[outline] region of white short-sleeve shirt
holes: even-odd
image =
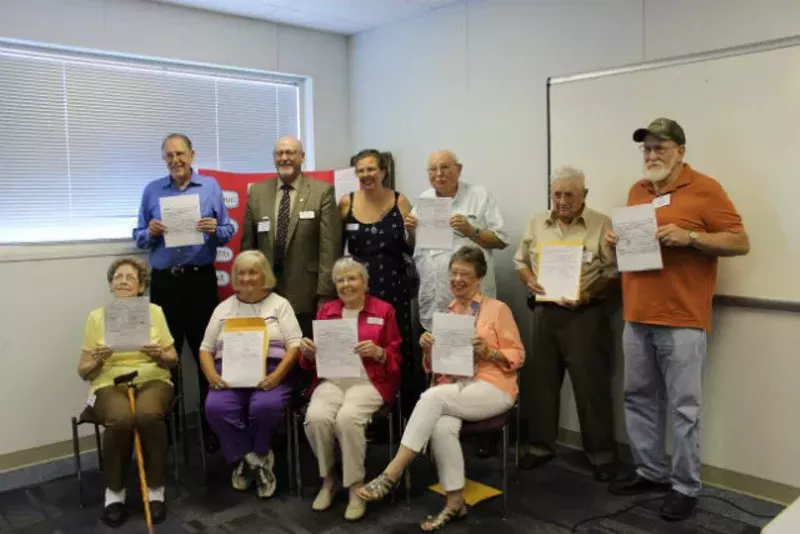
[[[215,354],[215,359],[221,359],[221,335],[223,326],[226,319],[236,317],[260,317],[265,319],[271,346],[282,346],[287,350],[300,345],[302,337],[302,332],[292,307],[288,300],[275,293],[270,293],[266,298],[256,303],[247,303],[240,300],[237,295],[233,295],[218,305],[214,311],[208,325],[200,349]]]
[[[425,330],[432,330],[432,317],[435,312],[446,312],[453,298],[449,285],[449,273],[448,266],[450,258],[454,252],[464,245],[476,246],[483,251],[487,262],[487,273],[481,285],[482,294],[496,299],[496,283],[492,250],[481,247],[471,239],[455,231],[454,250],[415,249],[414,258],[420,278],[420,287],[418,296],[420,321]],[[509,239],[505,230],[503,218],[494,196],[486,188],[459,181],[459,187],[452,201],[452,213],[466,216],[470,224],[478,229],[493,231],[500,241],[507,244]],[[421,193],[420,198],[436,198],[436,191],[431,188]]]

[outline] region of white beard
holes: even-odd
[[[665,165],[659,165],[648,168],[646,166],[644,169],[644,177],[652,182],[657,182],[663,180],[669,176],[671,172],[671,168]]]

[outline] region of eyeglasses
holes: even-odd
[[[275,157],[281,157],[286,156],[294,158],[294,157],[298,155],[298,150],[293,150],[287,149],[285,150],[275,150],[273,153]]]
[[[650,153],[654,153],[658,156],[662,156],[668,151],[677,147],[666,145],[658,145],[654,146],[640,145],[640,151],[646,155]]]
[[[162,158],[167,161],[169,161],[175,159],[181,159],[187,156],[188,152],[183,151],[179,151],[177,152],[167,152],[162,154]]]
[[[445,173],[449,172],[454,166],[449,164],[443,164],[445,165],[427,167],[428,174],[436,175],[438,172]]]
[[[138,276],[131,274],[118,273],[113,276],[112,281],[115,282],[120,282],[124,281],[133,282],[138,282]]]

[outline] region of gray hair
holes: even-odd
[[[577,181],[582,190],[586,190],[586,182],[584,173],[579,169],[569,166],[561,166],[554,171],[551,177],[551,184],[561,180],[570,180]]]
[[[140,289],[139,296],[144,295],[150,284],[150,274],[146,263],[137,257],[123,257],[115,260],[111,263],[107,271],[107,280],[109,284],[111,284],[114,276],[119,268],[124,265],[130,265],[137,273],[138,281],[140,285]]]
[[[369,277],[366,267],[361,263],[348,256],[340,258],[334,263],[332,270],[332,279],[335,284],[336,280],[343,271],[354,269],[358,271],[365,285],[368,285]]]

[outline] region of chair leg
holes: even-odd
[[[101,443],[99,425],[94,423],[94,431],[96,444],[96,448],[98,461],[98,468],[102,473],[103,469],[103,452]]]
[[[293,459],[293,414],[288,404],[285,411],[286,425],[286,437],[288,482],[290,493],[293,489],[294,484],[293,473],[294,468]]]
[[[72,432],[73,448],[75,472],[77,478],[79,502],[80,508],[84,507],[82,480],[82,470],[81,466],[77,419],[73,416],[71,419]]]
[[[201,419],[197,427],[198,431],[198,435],[200,448],[200,452],[202,468],[204,476],[204,482],[207,482],[208,476],[208,470],[206,454],[205,438],[204,431],[202,423],[202,406],[198,405],[198,415]]]
[[[299,414],[294,414],[293,434],[293,438],[295,450],[295,474],[297,497],[302,500],[303,495],[303,484],[301,467],[299,458],[300,454],[299,435],[299,427],[301,423],[299,420]]]
[[[503,519],[507,519],[508,508],[507,499],[508,501],[507,489],[508,467],[507,463],[508,461],[507,454],[508,456],[509,427],[508,423],[503,426],[502,437],[502,463],[503,461],[502,470],[503,474],[502,483],[502,511]]]
[[[167,422],[172,438],[172,456],[175,482],[176,484],[176,488],[175,499],[179,498],[181,493],[180,468],[178,455],[177,430],[177,426],[180,420],[174,413],[168,415],[168,422]],[[182,440],[187,441],[185,433]]]
[[[411,485],[410,464],[405,470],[403,476],[404,476],[404,480],[406,499],[406,504],[409,508],[411,505]],[[408,421],[404,418],[401,418],[401,428],[404,429]]]
[[[520,448],[520,428],[521,430],[520,421],[520,407],[517,403],[515,418],[516,422],[515,441],[515,468],[519,468]]]
[[[389,441],[388,445],[389,455],[389,464],[395,456],[394,437],[395,427],[394,414],[391,412],[389,412],[388,417],[388,425]],[[392,490],[390,497],[390,502],[394,504],[395,496],[395,490]]]

